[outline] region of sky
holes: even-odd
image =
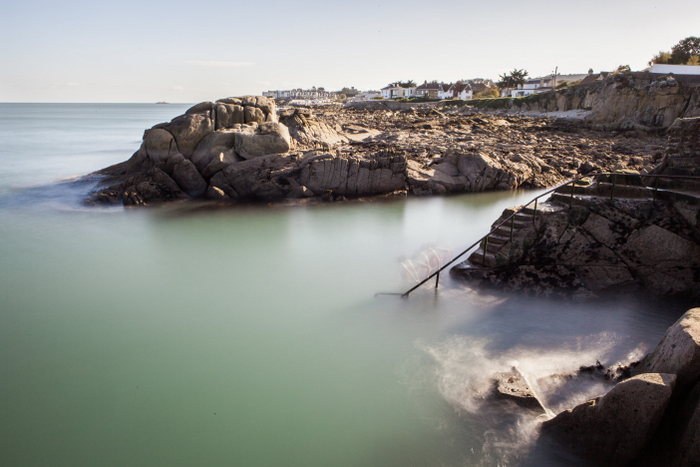
[[[253,0],[240,1],[124,0],[1,0],[0,5],[0,102],[155,102],[192,103],[239,95],[260,94],[267,90],[320,87],[333,91],[352,86],[361,90],[377,90],[394,81],[453,81],[478,77],[498,80],[498,76],[515,68],[526,69],[533,78],[554,72],[569,74],[614,70],[620,65],[630,65],[633,70],[642,70],[655,53],[666,51],[686,36],[700,36],[700,1],[616,0],[574,2],[541,0],[492,2],[467,0],[357,0],[353,2]]]

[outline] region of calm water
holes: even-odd
[[[79,202],[92,185],[61,181],[127,159],[138,147],[144,129],[183,113],[186,105],[82,105],[0,104],[0,466],[75,466],[230,465],[253,466],[425,466],[518,465],[532,439],[534,418],[514,415],[510,421],[483,403],[483,382],[490,374],[516,366],[534,379],[596,362],[612,363],[653,346],[684,309],[625,300],[591,304],[576,304],[472,291],[443,275],[439,293],[426,286],[407,299],[373,297],[376,291],[403,291],[440,256],[445,258],[479,238],[505,207],[528,201],[534,193],[505,193],[301,207],[262,207],[207,211],[169,207],[147,209],[85,208]],[[607,389],[591,385],[562,392],[540,387],[541,396],[555,413]]]

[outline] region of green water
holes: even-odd
[[[15,119],[0,118],[0,133],[8,142],[0,160],[8,161],[20,154],[25,158],[0,169],[0,320],[0,466],[102,466],[203,465],[278,466],[509,465],[518,464],[523,437],[493,425],[489,415],[476,409],[470,385],[517,360],[531,374],[572,368],[596,358],[607,363],[655,343],[682,310],[663,310],[629,299],[600,304],[574,304],[472,291],[443,274],[439,292],[426,285],[407,300],[392,297],[374,298],[376,291],[403,291],[415,282],[407,271],[422,275],[421,265],[441,255],[443,261],[483,235],[505,207],[523,203],[535,194],[524,192],[309,206],[257,206],[213,211],[176,206],[147,209],[85,208],[79,204],[90,185],[44,182],[99,168],[107,157],[97,150],[104,145],[115,163],[129,156],[115,148],[137,146],[142,128],[162,120],[163,109],[150,107],[142,118],[138,107],[98,108],[109,115],[95,124],[108,138],[96,138],[92,127],[75,130],[75,116],[91,115],[95,107],[51,108],[69,122],[50,132],[64,131],[65,142],[51,153],[43,137],[34,147],[25,124],[19,145]],[[96,139],[85,147],[71,145],[83,135]],[[33,168],[38,166],[40,183],[35,183]],[[47,128],[36,124],[37,136]]]

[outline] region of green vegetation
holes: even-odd
[[[506,73],[498,76],[502,79],[496,84],[499,89],[510,88],[515,88],[519,85],[524,84],[527,80],[528,72],[523,69],[519,70],[515,69],[508,74]]]
[[[411,103],[432,102],[436,102],[440,100],[438,99],[431,99],[427,96],[429,95],[423,95],[425,96],[406,98],[396,99],[396,102],[407,103]]]
[[[497,88],[486,88],[476,93],[473,97],[477,99],[485,99],[496,98],[500,97],[500,94]]]
[[[506,97],[502,98],[497,98],[472,99],[463,102],[469,105],[481,109],[505,109],[509,107],[511,102],[513,103],[518,100],[523,98],[514,98],[516,99]]]
[[[353,88],[344,87],[337,93],[343,94],[347,97],[353,97],[361,93],[360,91]]]
[[[409,80],[404,82],[400,81],[397,81],[389,84],[392,86],[396,86],[398,87],[407,88],[416,87],[417,85],[413,80]]]
[[[700,37],[691,36],[682,40],[677,44],[673,46],[671,52],[667,52],[661,51],[650,60],[649,64],[669,64],[692,65],[700,65]]]

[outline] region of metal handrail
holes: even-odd
[[[700,180],[700,176],[667,175],[657,174],[623,173],[605,172],[597,173],[581,175],[555,187],[537,196],[519,208],[500,223],[494,227],[485,235],[460,253],[447,263],[439,268],[423,280],[405,292],[404,293],[392,292],[380,292],[375,294],[375,297],[382,295],[400,296],[407,299],[409,294],[436,276],[435,288],[438,289],[440,272],[449,266],[490,236],[503,225],[512,219],[531,204],[541,198],[565,186],[572,185],[571,198],[573,201],[574,191],[574,184],[582,179],[601,176],[625,176],[661,178],[670,178],[693,179]],[[536,203],[533,218],[533,224],[536,216]],[[611,200],[614,192],[614,183],[611,192]],[[644,188],[649,188],[645,184]],[[486,255],[484,253],[484,262]]]

